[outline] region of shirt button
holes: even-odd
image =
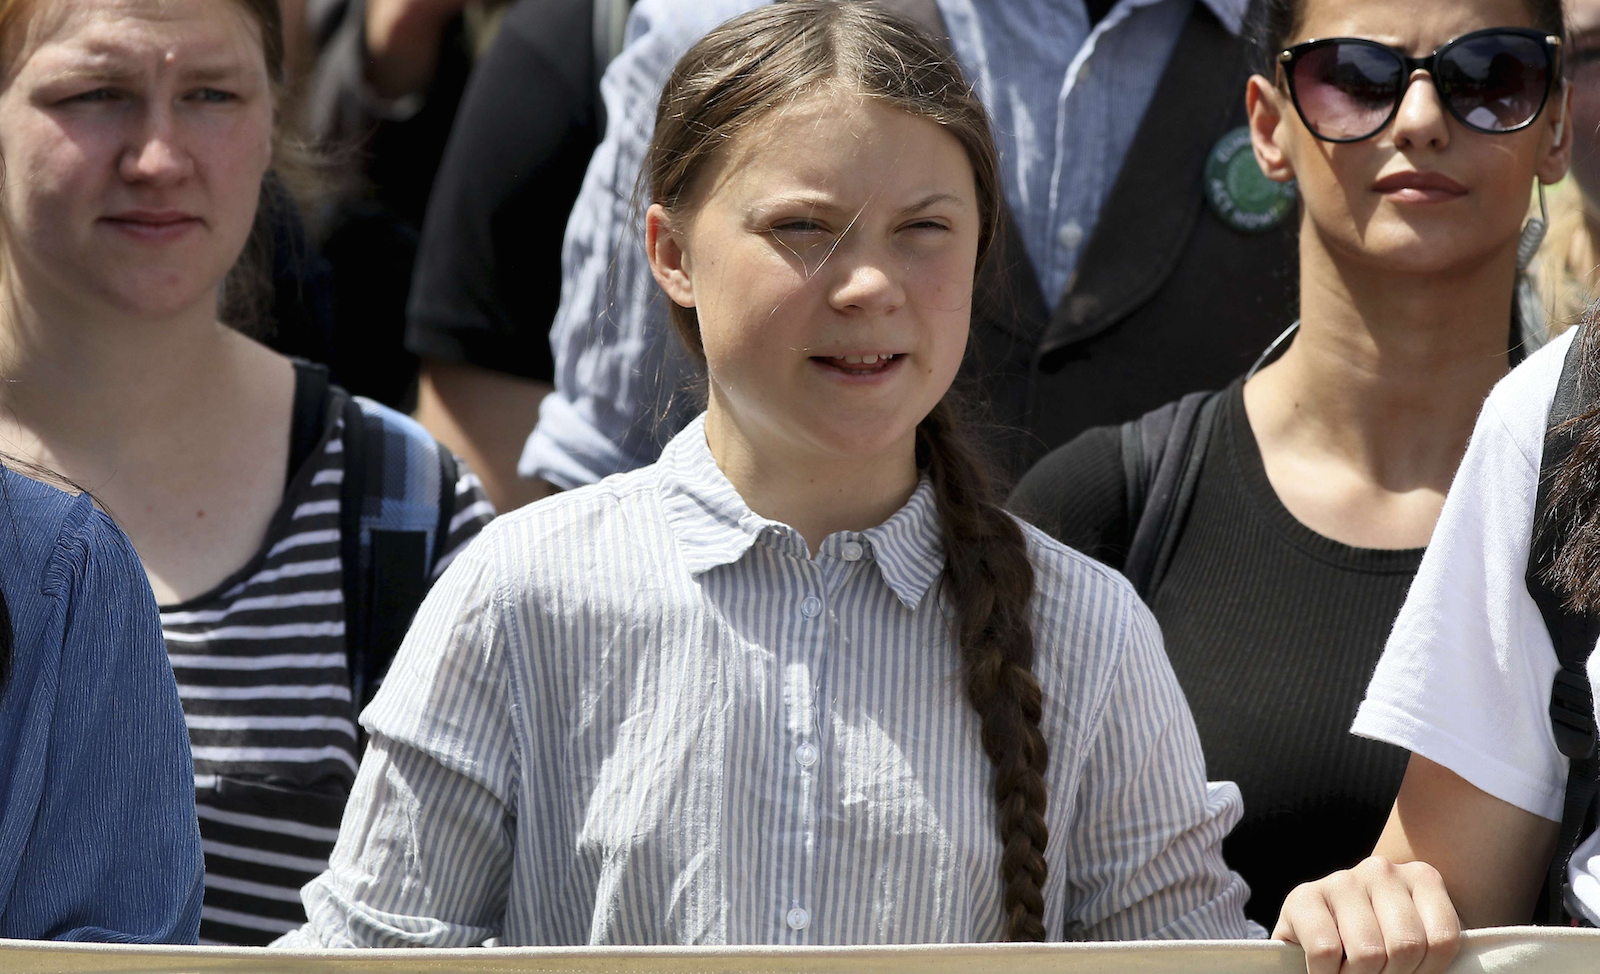
[[[810,917],[808,911],[799,907],[794,907],[787,912],[786,921],[790,928],[797,931],[803,930],[809,925]]]
[[[848,562],[854,562],[859,560],[863,556],[864,550],[863,546],[859,543],[851,541],[845,543],[841,549],[841,555],[844,560]]]
[[[801,605],[802,614],[807,618],[814,618],[822,611],[822,602],[817,596],[808,596],[803,601]]]
[[[1084,235],[1083,229],[1077,221],[1073,220],[1062,226],[1058,233],[1058,240],[1062,246],[1070,249],[1076,248],[1082,243]]]
[[[820,755],[818,748],[810,743],[802,743],[795,749],[794,756],[798,764],[805,768],[809,768],[815,765],[819,759]]]

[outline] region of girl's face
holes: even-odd
[[[961,144],[935,123],[855,95],[824,92],[801,101],[735,137],[695,186],[699,202],[682,226],[674,230],[664,210],[653,206],[648,223],[649,248],[655,277],[673,300],[696,311],[710,375],[712,423],[731,422],[754,450],[777,450],[781,456],[843,459],[911,455],[916,426],[945,394],[960,364],[967,340],[980,222],[972,167]]]
[[[1374,136],[1357,142],[1335,144],[1315,138],[1296,113],[1280,74],[1277,81],[1253,77],[1248,95],[1255,148],[1264,171],[1278,179],[1297,179],[1303,206],[1302,235],[1315,235],[1328,252],[1401,273],[1434,274],[1499,260],[1515,250],[1535,177],[1551,183],[1564,174],[1571,138],[1556,146],[1553,127],[1566,108],[1559,84],[1533,125],[1515,132],[1488,135],[1466,128],[1442,105],[1437,90],[1425,74],[1413,74],[1394,121]],[[1316,38],[1347,36],[1374,39],[1420,58],[1462,34],[1491,26],[1533,27],[1525,0],[1305,0],[1303,24],[1285,46]]]
[[[258,26],[238,4],[219,0],[35,0],[26,41],[20,40],[0,94],[0,156],[7,174],[0,192],[0,244],[8,282],[47,304],[87,305],[123,314],[158,316],[216,302],[216,290],[242,249],[254,217],[260,184],[271,157],[273,102]]]

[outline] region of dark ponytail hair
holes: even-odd
[[[663,91],[643,175],[650,201],[663,205],[672,220],[683,220],[695,205],[699,179],[724,145],[786,104],[830,86],[936,122],[961,143],[973,168],[981,223],[978,258],[982,263],[996,237],[1002,195],[996,151],[986,114],[949,52],[920,28],[869,3],[834,0],[791,0],[752,10],[712,31],[682,57]],[[955,635],[968,699],[980,718],[982,747],[994,766],[1006,938],[1013,940],[1045,940],[1042,888],[1045,881],[1047,745],[1041,731],[1042,691],[1032,672],[1034,642],[1028,612],[1035,580],[1021,528],[1000,507],[1001,499],[954,396],[948,394],[916,428],[916,459],[933,484],[946,558],[942,586],[956,609]],[[673,326],[693,354],[704,359],[695,309],[670,305]]]
[[[1591,306],[1577,335],[1581,389],[1591,408],[1563,426],[1561,432],[1575,433],[1576,443],[1565,461],[1554,471],[1547,509],[1541,515],[1563,528],[1565,542],[1546,571],[1546,578],[1556,590],[1565,596],[1569,607],[1583,614],[1600,612],[1600,401],[1594,393],[1600,389],[1600,309]]]

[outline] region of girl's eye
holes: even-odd
[[[819,223],[811,220],[796,219],[782,222],[774,225],[772,231],[778,233],[815,233],[822,232],[823,228]]]
[[[238,96],[233,93],[214,88],[200,88],[190,96],[192,100],[215,104],[219,104],[237,100]]]
[[[112,88],[102,87],[70,96],[62,100],[61,104],[87,104],[113,101],[121,97],[121,93]]]
[[[916,221],[907,225],[906,229],[917,230],[930,230],[941,231],[948,230],[949,227],[941,221],[932,219]]]

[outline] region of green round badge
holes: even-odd
[[[1248,127],[1239,127],[1224,135],[1207,157],[1204,182],[1207,199],[1213,211],[1229,227],[1243,233],[1261,233],[1278,227],[1295,208],[1297,193],[1294,182],[1279,183],[1267,178],[1261,171],[1253,154]]]

